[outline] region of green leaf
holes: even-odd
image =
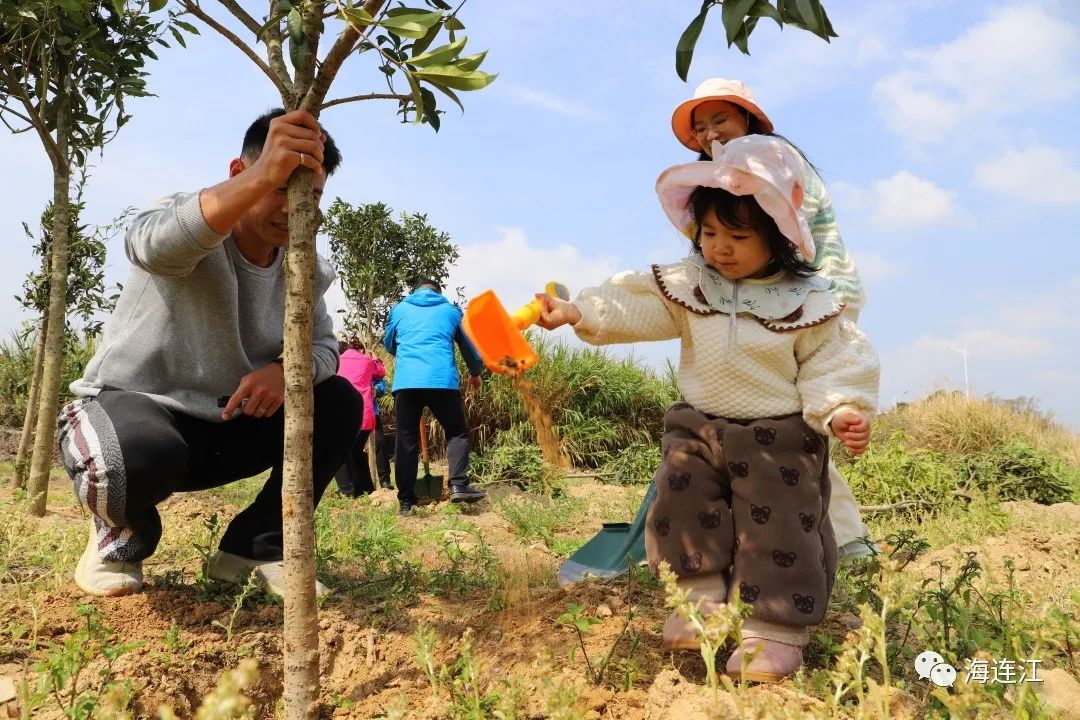
[[[418,79],[422,79],[437,85],[442,85],[456,90],[467,91],[479,90],[490,84],[498,76],[480,71],[463,70],[452,65],[440,65],[428,67],[413,73]]]
[[[297,8],[292,8],[288,14],[287,19],[287,26],[290,38],[295,43],[303,42],[304,36],[304,29],[303,18],[300,12]]]
[[[825,35],[821,36],[829,43],[831,38],[839,37],[835,31],[827,15],[824,7],[818,3],[818,8],[822,25],[825,31]]]
[[[455,14],[447,19],[444,25],[449,31],[461,31],[465,29],[464,25]]]
[[[738,33],[732,42],[744,54],[749,55],[748,44],[749,35],[755,27],[759,18],[753,17],[747,19]]]
[[[415,113],[414,124],[418,124],[422,121],[424,107],[423,98],[418,80],[413,75],[413,73],[406,73],[406,77],[411,89],[415,106]]]
[[[176,40],[182,47],[186,48],[186,42],[181,32],[174,27],[169,27],[170,32]]]
[[[425,36],[413,42],[412,47],[412,52],[418,55],[424,52],[431,44],[443,28],[437,23],[428,30]],[[450,37],[452,42],[454,37]]]
[[[467,42],[467,38],[464,37],[459,40],[439,47],[425,53],[420,54],[406,60],[407,63],[421,67],[425,67],[430,65],[445,64],[455,59]]]
[[[437,109],[437,101],[433,93],[425,87],[421,87],[421,94],[425,102],[423,118],[432,128],[437,133],[441,126],[440,112]]]
[[[699,13],[690,23],[681,35],[676,48],[676,60],[675,65],[678,76],[685,82],[687,78],[687,74],[694,54],[695,47],[712,4],[709,0],[705,0]]]
[[[421,39],[426,35],[429,29],[441,20],[443,15],[443,11],[427,11],[402,7],[389,10],[379,24],[400,36],[415,39]]]
[[[722,19],[726,33],[726,39],[729,47],[734,41],[736,37],[743,29],[744,23],[744,19],[751,7],[755,4],[756,0],[726,0],[722,5]]]
[[[486,56],[488,51],[486,50],[480,53],[460,58],[454,65],[456,67],[462,70],[476,70],[482,63]]]
[[[346,7],[341,10],[342,19],[365,26],[369,26],[375,23],[374,18],[361,7]]]
[[[167,4],[167,0],[150,0],[149,4],[149,8],[150,12],[156,12],[164,8]]]
[[[453,91],[446,87],[435,83],[431,83],[432,87],[433,87],[441,92],[449,98],[461,109],[462,113],[465,111],[462,103],[458,97]]]
[[[824,28],[820,21],[820,19],[814,9],[814,2],[811,0],[796,0],[796,6],[803,23],[808,30],[819,36],[823,36]]]
[[[770,0],[758,0],[750,9],[747,14],[752,17],[768,17],[773,19],[782,28],[781,18],[778,9],[773,6]]]

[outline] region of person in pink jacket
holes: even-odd
[[[375,425],[374,398],[373,383],[385,376],[385,369],[381,360],[375,356],[366,354],[366,347],[355,337],[350,337],[347,343],[342,344],[338,374],[348,380],[363,397],[363,419],[360,431],[352,448],[335,477],[340,491],[346,496],[355,497],[375,491],[370,472],[366,448],[368,438]]]

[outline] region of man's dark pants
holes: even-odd
[[[436,389],[402,389],[394,392],[395,404],[395,472],[399,502],[416,503],[414,488],[418,470],[419,444],[419,425],[424,407],[428,407],[443,429],[447,439],[447,455],[451,488],[468,486],[469,450],[469,440],[461,394],[458,390]]]
[[[358,497],[375,491],[370,472],[368,455],[366,446],[371,431],[361,430],[343,463],[335,474],[335,478],[340,492],[347,497]]]
[[[391,472],[390,459],[394,451],[393,445],[389,443],[384,431],[384,427],[381,415],[376,415],[375,421],[374,438],[377,474],[380,485],[385,488],[391,487]]]
[[[92,398],[82,398],[67,405],[60,414],[58,440],[64,465],[72,479],[76,495],[93,516],[101,558],[107,562],[144,560],[153,553],[161,537],[161,521],[156,506],[175,492],[195,491],[220,486],[270,470],[270,476],[254,501],[231,521],[220,542],[220,550],[245,557],[269,560],[265,547],[281,546],[284,409],[265,419],[240,415],[226,422],[210,422],[167,409],[143,394],[109,389]],[[312,456],[313,491],[316,505],[354,442],[362,422],[363,406],[361,397],[346,379],[335,375],[315,386]]]

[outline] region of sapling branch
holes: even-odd
[[[205,12],[199,5],[191,0],[181,0],[181,5],[188,12],[196,17],[209,27],[216,31],[242,52],[269,78],[276,88],[283,90],[280,80],[265,62],[255,53],[253,49],[249,46],[234,33]]]
[[[357,95],[348,97],[338,98],[324,103],[320,106],[320,110],[345,103],[377,99],[388,99],[402,101],[412,100],[412,95],[388,93],[368,93],[370,94]]]

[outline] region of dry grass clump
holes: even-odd
[[[1034,448],[1057,455],[1074,467],[1080,467],[1080,435],[1058,423],[1048,414],[1041,412],[1031,403],[968,398],[959,393],[938,392],[916,402],[904,405],[879,417],[874,436],[887,437],[897,430],[904,430],[909,440],[909,447],[962,456],[972,456],[995,451],[1017,440],[1022,440]]]

